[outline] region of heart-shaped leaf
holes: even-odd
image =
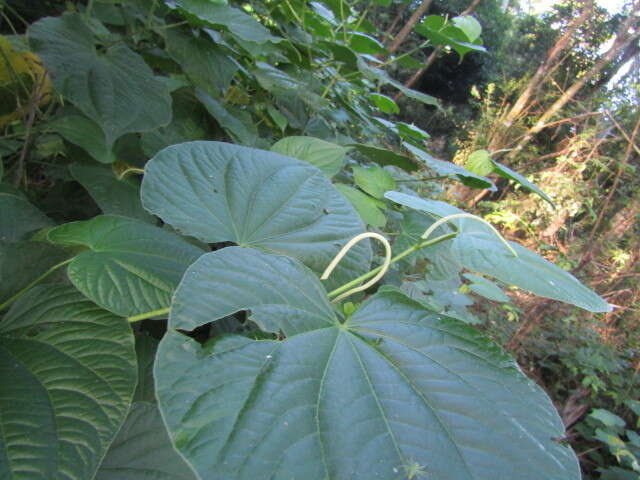
[[[322,272],[344,244],[354,236],[364,231],[364,225],[352,207],[331,184],[324,174],[312,165],[271,152],[217,142],[191,142],[170,147],[160,152],[146,165],[142,188],[142,202],[146,208],[183,233],[208,243],[229,242],[295,257],[317,272]],[[369,269],[371,254],[368,242],[355,246],[329,280],[329,284],[337,286],[356,277]]]
[[[0,322],[0,405],[0,429],[3,433],[0,443],[0,477],[51,480],[90,480],[127,414],[136,383],[135,355],[132,335],[127,321],[99,308],[70,286],[37,286],[18,300]]]
[[[95,480],[196,480],[196,476],[173,448],[170,441],[160,414],[156,405],[148,402],[136,402],[132,406],[124,423],[113,442],[96,475]]]
[[[201,255],[204,251],[175,234],[134,219],[115,216],[99,216],[90,220],[68,223],[48,231],[48,239],[54,243],[65,245],[81,245],[89,248],[75,257],[68,267],[68,274],[71,281],[82,293],[102,307],[119,315],[130,316],[169,307],[174,290],[187,267]]]
[[[116,139],[126,133],[144,131],[168,124],[171,118],[171,98],[166,84],[157,78],[139,55],[130,50],[123,42],[117,42],[99,53],[91,28],[79,13],[69,13],[57,18],[47,17],[33,24],[29,30],[29,39],[34,50],[44,61],[45,65],[50,72],[56,89],[92,120],[99,124],[105,135],[106,148],[110,150]]]
[[[384,198],[384,193],[387,191],[393,190],[397,187],[395,181],[393,178],[387,171],[380,167],[363,168],[361,167],[355,166],[352,167],[355,184],[368,194],[378,199]]]
[[[350,186],[342,184],[335,184],[335,186],[352,204],[358,213],[366,223],[372,226],[381,228],[386,224],[387,219],[384,213],[380,208],[381,206],[384,210],[384,203]]]
[[[452,220],[458,228],[459,233],[450,243],[437,245],[438,254],[446,258],[436,260],[451,264],[458,271],[464,268],[494,277],[508,284],[517,286],[538,295],[572,304],[593,312],[609,312],[612,307],[603,299],[576,279],[574,276],[531,251],[513,242],[508,242],[517,254],[516,258],[487,226],[477,221],[466,219]],[[453,214],[465,212],[443,202],[423,199],[398,192],[386,192],[385,197],[395,202],[415,209],[442,217]]]
[[[339,479],[406,479],[410,469],[422,471],[432,479],[514,478],[571,480],[580,478],[577,460],[571,449],[552,439],[564,436],[563,424],[547,396],[499,348],[459,321],[434,313],[399,292],[386,290],[371,298],[343,324],[338,321],[316,276],[294,259],[235,247],[209,253],[189,270],[174,299],[185,308],[172,309],[169,331],[160,343],[155,368],[157,398],[174,445],[200,476],[210,480],[264,480],[272,478]],[[252,321],[292,334],[284,340],[255,340],[235,335],[219,336],[202,345],[174,329],[208,322],[235,310],[250,309]],[[194,304],[203,291],[208,295]]]

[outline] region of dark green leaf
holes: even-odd
[[[196,480],[196,476],[173,448],[167,433],[159,411],[155,404],[144,402],[135,402],[132,407],[121,429],[114,440],[97,473],[95,480]]]
[[[42,228],[52,226],[53,222],[24,198],[8,193],[0,193],[0,241],[5,242],[16,242],[26,238],[28,234]]]
[[[255,126],[250,120],[250,118],[246,121],[233,115],[229,109],[218,100],[201,90],[196,90],[197,97],[206,109],[229,134],[235,141],[243,145],[250,146],[257,146],[262,143]]]
[[[339,194],[320,170],[310,164],[271,152],[217,142],[192,142],[166,148],[148,163],[142,186],[142,200],[145,207],[181,232],[208,243],[229,242],[292,256],[299,259],[317,273],[322,272],[342,246],[352,237],[364,231],[364,225],[349,203]],[[330,282],[337,286],[368,271],[371,253],[367,243],[357,245],[340,265]]]
[[[86,150],[93,158],[99,162],[108,164],[114,162],[116,158],[110,147],[106,143],[105,135],[99,125],[88,118],[80,115],[67,114],[53,121],[49,125],[52,130],[58,133],[66,140]]]
[[[391,165],[398,167],[408,172],[412,172],[418,169],[419,165],[412,159],[408,157],[387,149],[361,144],[351,144],[347,146],[352,147],[372,161],[382,166]]]
[[[259,340],[233,335],[218,337],[203,345],[171,328],[160,344],[155,370],[158,401],[175,446],[201,478],[209,479],[265,480],[270,478],[341,479],[407,479],[407,471],[418,466],[433,479],[511,478],[515,471],[520,479],[578,480],[581,474],[574,453],[551,438],[564,435],[564,427],[550,400],[498,347],[481,337],[480,333],[451,318],[434,313],[396,291],[386,291],[371,298],[343,324],[336,322],[321,288],[310,273],[286,280],[297,262],[286,257],[263,254],[265,260],[246,277],[250,251],[237,248],[210,253],[209,258],[224,255],[225,261],[204,268],[201,289],[215,302],[203,300],[179,317],[188,320],[196,310],[201,321],[210,321],[233,309],[251,309],[253,320],[264,325],[274,322],[296,333],[282,341]],[[190,306],[194,296],[182,284],[175,301]],[[236,279],[232,291],[221,279],[221,275]],[[222,309],[216,299],[239,299],[226,301]]]
[[[134,178],[129,177],[122,179],[117,178],[111,167],[99,165],[86,165],[77,163],[70,166],[70,170],[73,176],[89,193],[96,202],[104,214],[120,215],[141,220],[150,223],[155,223],[155,219],[142,208],[139,196],[139,182]]]
[[[119,315],[130,316],[168,307],[174,290],[187,267],[201,255],[203,251],[174,234],[140,221],[119,216],[100,216],[87,221],[72,222],[52,229],[48,234],[49,240],[57,244],[68,245],[81,245],[89,248],[74,258],[67,270],[71,281],[82,293],[102,307]]]
[[[189,33],[174,29],[170,29],[166,34],[167,52],[182,68],[185,74],[193,81],[194,85],[213,95],[226,91],[238,69],[237,65],[220,49],[210,40],[204,37],[196,37]]]
[[[52,267],[66,259],[69,255],[56,246],[46,243],[33,241],[13,243],[0,241],[0,279],[4,279],[0,284],[0,304],[6,301]]]
[[[8,479],[59,480],[90,480],[127,415],[136,382],[135,355],[131,331],[127,321],[97,307],[71,286],[37,286],[20,299],[0,322],[0,378],[4,379],[0,384],[0,430],[3,434],[0,444],[0,477]]]
[[[79,13],[69,13],[57,18],[47,17],[33,24],[28,31],[33,50],[40,56],[51,73],[56,89],[92,120],[99,124],[105,135],[106,148],[110,149],[116,139],[126,133],[150,130],[169,123],[171,116],[171,98],[166,84],[155,77],[141,57],[132,51],[122,42],[115,43],[102,53],[98,52],[92,31]]]

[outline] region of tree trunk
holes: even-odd
[[[424,66],[416,72],[414,74],[410,79],[405,82],[404,87],[411,88],[415,84],[430,67],[433,64],[437,57],[438,53],[442,50],[442,46],[437,46],[429,56],[426,61]],[[471,4],[459,16],[469,15],[473,13],[482,0],[473,0]],[[399,92],[394,98],[395,102],[402,96],[402,92]]]
[[[401,20],[404,13],[410,4],[411,2],[410,0],[400,7],[394,19],[391,24],[385,32],[384,35],[385,37],[384,42],[385,46],[388,42],[388,41],[393,34],[393,32],[396,28],[398,24]]]
[[[593,0],[585,0],[581,14],[572,21],[565,32],[556,42],[547,53],[546,58],[529,81],[527,85],[511,108],[502,119],[502,123],[507,127],[511,126],[514,121],[518,118],[530,101],[539,91],[544,82],[543,81],[554,65],[562,53],[569,45],[571,40],[574,36],[577,29],[586,22],[593,9]]]
[[[573,99],[576,95],[590,80],[604,69],[608,65],[632,42],[640,38],[640,32],[638,32],[634,25],[637,21],[636,14],[640,8],[640,0],[634,4],[627,19],[621,25],[618,31],[615,39],[612,45],[606,53],[582,76],[572,85],[543,113],[534,126],[530,128],[514,149],[507,156],[507,158],[513,158],[527,145],[535,135],[547,127],[547,122],[557,114],[567,103]]]
[[[388,48],[389,53],[393,53],[398,50],[400,46],[411,32],[414,26],[421,18],[426,12],[429,8],[433,0],[422,0],[421,4],[417,8],[407,22],[400,31]]]

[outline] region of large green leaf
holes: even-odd
[[[204,242],[230,242],[295,257],[317,272],[322,272],[342,246],[351,238],[365,230],[362,222],[350,204],[340,195],[321,171],[307,163],[271,152],[217,142],[191,142],[170,147],[157,154],[146,166],[142,187],[142,199],[144,207],[184,234],[195,237]],[[366,242],[354,247],[330,279],[329,284],[337,286],[354,278],[368,270],[371,256],[370,248]]]
[[[287,156],[308,162],[317,167],[330,177],[339,172],[343,164],[346,153],[346,149],[342,146],[313,137],[301,136],[292,136],[283,138],[277,142],[271,147],[271,151]]]
[[[137,220],[115,216],[99,216],[90,220],[69,223],[50,230],[47,236],[51,242],[64,245],[81,245],[89,248],[75,257],[68,267],[69,278],[80,291],[100,306],[119,315],[130,316],[168,307],[174,290],[187,267],[201,255],[203,251],[180,237],[167,231]]]
[[[281,39],[271,35],[268,30],[253,17],[239,9],[217,4],[208,0],[171,0],[170,5],[178,7],[181,12],[188,18],[197,23],[213,27],[223,27],[231,33],[243,40],[256,43],[275,42],[279,42]]]
[[[37,286],[19,300],[0,322],[0,405],[0,475],[2,479],[59,480],[87,480],[92,478],[109,445],[126,417],[136,383],[135,357],[133,338],[127,321],[97,307],[71,286]]]
[[[457,226],[459,233],[453,240],[444,245],[440,245],[437,252],[445,257],[444,261],[450,263],[458,270],[465,268],[494,277],[508,284],[517,286],[538,295],[572,304],[593,312],[609,312],[612,307],[603,299],[584,285],[568,272],[558,267],[531,251],[513,242],[508,242],[517,254],[516,258],[487,226],[477,221],[466,219],[452,221]],[[385,197],[397,203],[442,217],[453,214],[465,212],[442,202],[424,199],[397,192],[386,192]]]
[[[7,242],[16,242],[25,238],[30,233],[36,230],[53,225],[53,222],[24,198],[12,194],[4,193],[0,193],[0,241]]]
[[[70,166],[70,170],[73,176],[89,193],[99,206],[103,213],[107,214],[120,215],[137,219],[154,224],[154,218],[143,209],[139,196],[139,181],[130,177],[122,179],[117,178],[112,169],[108,166],[75,163]]]
[[[579,466],[571,449],[553,439],[564,435],[564,427],[549,398],[531,381],[526,378],[506,354],[476,331],[455,320],[432,312],[397,291],[384,291],[371,298],[343,324],[337,320],[315,275],[291,258],[235,248],[210,253],[191,268],[176,294],[175,302],[189,307],[172,309],[169,331],[160,343],[155,369],[158,402],[174,445],[203,480],[324,479],[407,479],[409,470],[419,470],[432,479],[538,479],[579,480]],[[216,337],[203,345],[175,330],[213,320],[229,312],[248,308],[255,323],[291,333],[285,340],[255,340],[235,335]],[[207,296],[194,304],[204,291]]]
[[[42,58],[51,75],[56,89],[92,120],[99,124],[105,135],[106,148],[110,149],[116,139],[126,133],[144,131],[168,124],[171,118],[171,99],[166,83],[155,77],[141,57],[132,51],[122,42],[118,42],[99,52],[91,29],[79,13],[69,13],[57,18],[47,17],[33,24],[28,31],[33,50]]]
[[[156,404],[145,402],[136,402],[132,406],[124,424],[113,442],[96,475],[95,480],[196,480],[196,476],[173,448],[170,441]]]

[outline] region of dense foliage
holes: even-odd
[[[565,440],[565,426],[551,400],[490,337],[500,333],[473,327],[484,320],[475,304],[518,311],[508,303],[516,288],[593,312],[611,312],[611,305],[568,272],[516,242],[506,241],[488,222],[440,199],[446,187],[457,184],[478,192],[497,192],[499,180],[550,206],[557,200],[483,149],[476,149],[463,166],[434,158],[427,148],[428,132],[401,119],[397,92],[430,114],[443,110],[440,101],[395,80],[396,67],[419,69],[407,51],[390,54],[374,21],[391,2],[302,1],[294,0],[228,4],[226,0],[102,0],[34,5],[15,0],[1,3],[0,114],[0,275],[0,477],[10,479],[252,479],[581,478],[577,456]],[[484,54],[481,24],[472,16],[441,15],[437,10],[413,27],[421,48],[449,51],[461,59]],[[637,434],[613,413],[601,408],[590,413],[583,436],[612,444],[624,437],[632,446],[610,450],[627,472],[637,469]],[[355,286],[384,274],[380,284],[356,292]],[[360,241],[346,251],[342,248],[355,237]]]

